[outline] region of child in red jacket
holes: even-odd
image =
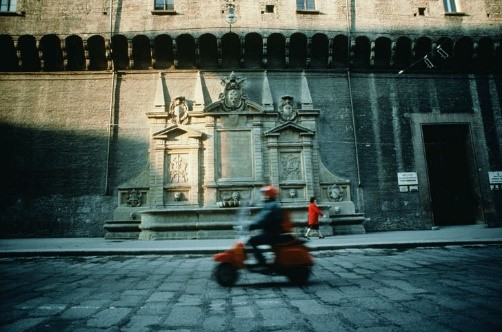
[[[305,237],[309,237],[309,234],[312,229],[316,230],[320,239],[324,238],[324,237],[321,233],[319,227],[319,222],[318,217],[321,216],[326,217],[326,215],[320,210],[316,204],[316,200],[315,196],[310,198],[310,203],[308,209],[308,226],[307,231],[305,235]]]

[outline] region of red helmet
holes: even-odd
[[[273,186],[269,185],[262,187],[260,190],[262,193],[270,199],[276,198],[278,195],[278,189]]]

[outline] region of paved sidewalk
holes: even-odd
[[[156,254],[212,254],[230,248],[235,240],[231,239],[189,240],[161,240],[153,241],[131,240],[109,240],[102,238],[25,238],[21,239],[0,239],[0,257],[19,256],[41,256],[66,255],[71,256],[128,254],[133,255]],[[436,230],[377,232],[355,235],[346,235],[330,236],[323,239],[312,238],[307,244],[313,251],[342,249],[347,248],[407,248],[429,246],[461,245],[476,244],[502,244],[502,228],[489,228],[477,225],[469,226],[455,226],[443,227]]]

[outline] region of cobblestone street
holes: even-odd
[[[450,246],[442,248],[420,248],[401,251],[388,249],[351,249],[328,251],[314,253],[316,264],[308,287],[296,287],[289,285],[285,277],[273,277],[242,272],[236,286],[228,289],[218,286],[210,276],[214,265],[210,255],[170,255],[0,258],[1,296],[0,331],[284,331],[502,331],[502,246]]]

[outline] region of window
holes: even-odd
[[[443,0],[444,4],[445,12],[448,13],[455,13],[460,12],[460,7],[458,4],[458,0]]]
[[[15,13],[16,11],[16,6],[17,0],[0,0],[0,12]]]
[[[174,0],[155,0],[155,5],[154,10],[174,10]]]
[[[315,10],[315,0],[297,0],[297,10]]]

